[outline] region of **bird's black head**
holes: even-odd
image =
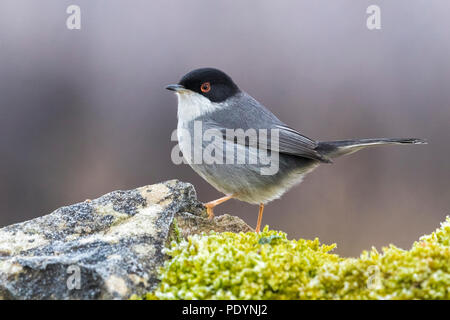
[[[238,93],[240,90],[230,77],[220,70],[212,68],[203,68],[194,70],[183,76],[177,85],[170,85],[165,88],[175,91],[183,89],[187,89],[202,95],[207,98],[212,102],[221,102]]]

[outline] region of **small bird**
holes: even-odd
[[[213,209],[218,205],[232,198],[252,204],[259,204],[259,212],[255,231],[260,232],[264,205],[278,198],[295,185],[301,182],[305,175],[313,170],[321,163],[332,163],[332,158],[350,154],[370,146],[393,144],[425,144],[426,140],[411,138],[402,139],[398,138],[363,139],[328,141],[316,141],[307,137],[284,123],[264,106],[248,94],[240,89],[228,75],[216,68],[200,68],[192,71],[183,76],[178,83],[166,86],[167,89],[175,92],[178,98],[178,120],[177,131],[178,145],[187,163],[203,178],[225,196],[205,204],[209,218],[214,218]],[[247,139],[231,138],[227,131],[241,129],[247,133],[249,129],[266,130],[276,134],[270,136],[266,144],[259,143],[253,144]],[[196,161],[195,154],[202,154],[212,148],[216,153],[234,150],[232,161]],[[209,130],[220,133],[221,139],[214,139],[195,144],[196,124],[201,124],[202,132]],[[277,158],[277,170],[272,174],[262,174],[262,168],[267,167],[267,161],[262,162],[262,150]],[[237,161],[240,153],[245,154],[244,163]],[[256,163],[248,161],[251,156],[256,154]]]

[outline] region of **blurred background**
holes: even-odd
[[[169,139],[176,126],[176,97],[163,88],[192,69],[207,66],[217,67],[229,73],[240,87],[255,97],[289,125],[317,140],[386,137],[418,137],[428,139],[429,145],[375,148],[336,160],[333,165],[323,165],[305,179],[303,183],[266,207],[263,223],[288,233],[290,238],[318,238],[325,243],[338,243],[337,253],[353,257],[373,245],[379,248],[391,243],[407,249],[421,235],[432,232],[450,211],[450,3],[446,1],[350,1],[218,1],[194,0],[188,1],[42,0],[1,0],[0,9],[0,227],[44,215],[61,206],[97,197],[115,189],[128,189],[175,178],[194,183],[200,200],[209,201],[222,196],[185,165],[175,166],[169,157],[175,143]],[[216,209],[216,214],[229,213],[240,216],[252,226],[256,224],[258,207],[231,200]],[[381,30],[371,31],[366,28],[366,9],[371,3],[381,6]],[[68,30],[66,8],[73,3],[81,7],[81,30]]]

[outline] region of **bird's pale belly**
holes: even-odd
[[[241,166],[217,165],[218,166],[208,165],[199,165],[191,164],[191,167],[203,178],[219,191],[227,195],[232,195],[239,200],[254,204],[267,203],[279,198],[287,191],[295,185],[300,183],[306,174],[312,171],[318,165],[303,166],[299,166],[287,172],[280,172],[273,176],[262,176],[253,170]]]

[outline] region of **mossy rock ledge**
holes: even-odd
[[[174,242],[165,251],[171,258],[166,261],[160,275],[161,282],[157,289],[143,296],[133,296],[137,299],[307,299],[372,299],[376,300],[419,299],[450,299],[450,216],[438,229],[429,235],[423,236],[407,251],[391,245],[379,252],[374,248],[370,251],[365,251],[357,258],[344,258],[332,253],[335,245],[322,245],[317,238],[313,240],[290,240],[285,233],[271,230],[266,226],[261,233],[211,233],[207,235],[194,235],[185,240]]]
[[[332,253],[335,245],[322,245],[319,240],[289,239],[285,233],[266,228],[258,235],[238,217],[224,215],[209,219],[191,184],[173,180],[126,191],[114,191],[99,198],[60,208],[45,216],[0,229],[0,299],[281,299],[450,299],[450,216],[435,231],[418,239],[408,251],[391,245],[379,252],[374,248],[364,252],[357,258],[345,258]]]
[[[178,241],[191,235],[212,231],[248,232],[252,229],[237,217],[225,215],[209,220],[202,204],[197,200],[195,190],[191,184],[174,180],[126,191],[114,191],[94,200],[89,200],[60,208],[49,214],[32,220],[0,228],[0,299],[127,299],[133,294],[142,295],[155,289],[159,283],[159,270],[168,256],[162,251],[174,240]]]

